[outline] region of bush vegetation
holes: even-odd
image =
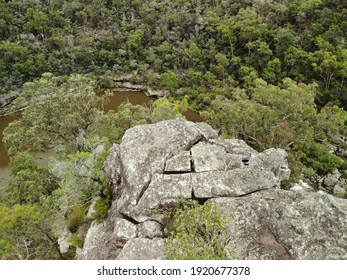
[[[77,248],[83,248],[84,242],[82,238],[78,235],[74,234],[75,235],[72,235],[69,241],[71,242],[71,244]]]
[[[76,233],[79,228],[86,220],[86,207],[82,206],[75,206],[67,215],[67,221],[66,226],[67,224],[67,229],[72,233]]]
[[[229,243],[230,235],[230,229],[228,226],[232,220],[231,215],[227,216],[219,210],[216,204],[206,203],[200,206],[196,200],[188,200],[186,201],[181,201],[179,207],[176,208],[174,212],[167,215],[166,226],[166,231],[168,235],[164,242],[166,259],[189,260],[220,260],[232,258],[233,253]]]
[[[103,192],[103,196],[97,199],[94,205],[94,209],[95,211],[92,216],[92,220],[93,219],[97,221],[100,222],[105,219],[106,219],[109,210],[111,206],[112,200],[112,193],[109,189],[105,189]]]

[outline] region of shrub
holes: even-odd
[[[86,208],[83,206],[78,206],[74,208],[67,214],[67,229],[72,233],[73,233],[77,232],[78,228],[85,222],[86,218]]]
[[[77,248],[83,248],[84,242],[82,238],[78,235],[73,235],[71,236],[69,242],[70,240],[71,244]]]
[[[181,203],[180,207],[174,211],[173,216],[167,216],[166,223],[166,228],[168,235],[164,242],[166,259],[197,260],[214,260],[231,259],[231,248],[227,249],[230,236],[228,229],[228,220],[225,214],[222,213],[215,204],[207,203],[203,205],[199,205],[197,201],[189,200]]]
[[[106,189],[104,192],[105,196],[102,198],[98,199],[95,203],[94,208],[95,212],[92,214],[92,218],[97,221],[100,222],[106,218],[112,201],[112,193],[110,190]]]

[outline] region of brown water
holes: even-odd
[[[116,92],[110,97],[110,101],[104,106],[104,110],[107,111],[111,109],[116,109],[123,101],[128,101],[134,105],[150,105],[150,103],[155,101],[157,97],[151,97],[147,96],[143,93],[139,92]],[[9,158],[6,150],[3,144],[2,139],[2,135],[3,131],[7,126],[10,122],[16,119],[14,116],[5,116],[0,118],[0,180],[0,185],[6,183],[9,175]],[[196,122],[202,120],[200,114],[192,110],[188,110],[185,114],[186,119],[192,121]],[[49,158],[50,154],[43,154],[41,153],[36,155],[38,160],[38,163],[44,165],[48,165]]]
[[[9,162],[9,158],[6,150],[2,141],[3,130],[6,128],[9,123],[15,119],[14,117],[8,116],[3,116],[5,117],[0,117],[0,140],[1,138],[0,145],[0,186],[3,179],[4,178],[8,178],[9,174],[9,170],[8,166]]]
[[[151,96],[153,97],[147,96],[141,92],[115,92],[113,96],[110,97],[110,99],[109,103],[104,106],[104,110],[107,111],[111,109],[116,109],[122,102],[127,101],[134,105],[147,105],[149,106],[151,102],[153,102],[158,98]],[[199,113],[190,109],[183,114],[187,120],[195,122],[199,122],[203,120],[202,119]]]

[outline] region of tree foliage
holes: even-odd
[[[341,167],[342,160],[335,155],[330,153],[328,146],[323,144],[333,135],[345,133],[346,112],[340,108],[334,107],[336,114],[333,113],[331,107],[327,106],[319,112],[314,102],[317,85],[311,85],[299,84],[288,78],[283,80],[281,86],[270,85],[260,79],[255,80],[255,88],[253,86],[250,97],[243,90],[235,89],[230,100],[221,96],[215,99],[207,111],[203,112],[203,116],[214,126],[220,128],[224,137],[233,137],[243,139],[257,149],[262,150],[272,147],[284,148],[290,153],[293,165],[302,165],[322,174]],[[331,111],[330,117],[322,117]],[[331,129],[327,128],[332,121]],[[292,168],[297,170],[296,166]]]
[[[51,195],[54,190],[58,188],[57,178],[47,169],[38,165],[32,155],[27,153],[21,153],[11,158],[10,167],[10,177],[8,185],[4,187],[4,192],[5,200],[7,205],[24,204],[40,204],[43,200]]]
[[[46,209],[36,205],[20,205],[18,204],[10,208],[0,205],[0,259],[17,259],[21,260],[34,259],[57,259],[61,258],[59,251],[59,247],[56,241],[57,237],[52,226],[52,214]]]
[[[165,259],[191,260],[217,260],[230,259],[232,252],[229,243],[230,234],[228,228],[230,221],[228,217],[220,211],[216,205],[211,203],[206,203],[200,206],[196,201],[192,201],[182,202],[180,207],[175,210],[173,217],[167,217],[174,220],[166,223],[172,223],[170,232],[164,243],[165,249]]]
[[[121,104],[116,112],[111,110],[105,113],[102,109],[106,96],[99,96],[94,92],[95,86],[92,80],[78,75],[67,78],[63,77],[57,77],[47,72],[41,79],[24,85],[23,92],[13,105],[14,108],[25,108],[20,118],[9,125],[4,132],[4,142],[11,155],[11,172],[8,186],[4,187],[1,191],[2,196],[1,200],[7,207],[2,208],[10,213],[5,218],[16,220],[13,226],[0,228],[6,232],[0,242],[2,258],[17,258],[21,259],[44,258],[63,258],[57,252],[56,243],[58,231],[52,225],[61,224],[64,216],[68,217],[66,223],[74,232],[79,224],[77,209],[84,209],[93,199],[104,196],[107,192],[108,178],[103,171],[103,165],[109,153],[105,151],[114,143],[119,141],[127,129],[134,125],[147,122],[149,112],[147,108],[126,103]],[[53,152],[49,169],[38,166],[31,152],[52,150]],[[98,220],[105,217],[110,201],[100,200],[104,201],[98,204]],[[23,230],[18,223],[28,226],[28,235],[16,233],[16,239],[10,237],[10,232]],[[50,223],[46,220],[45,211],[51,215]],[[20,215],[19,211],[27,211],[27,215]],[[48,223],[45,228],[40,223]],[[39,228],[43,233],[38,232]]]
[[[57,75],[69,75],[73,73],[81,73],[114,71],[122,73],[140,69],[146,65],[148,69],[140,79],[145,79],[152,74],[174,73],[180,85],[191,84],[188,73],[193,69],[203,73],[212,72],[221,82],[229,76],[243,85],[240,72],[243,67],[250,67],[258,72],[258,76],[274,84],[280,84],[283,78],[288,77],[298,82],[315,83],[319,85],[319,94],[315,97],[320,106],[325,106],[330,101],[346,109],[346,26],[345,7],[343,1],[336,0],[308,1],[290,1],[286,0],[272,1],[192,1],[143,1],[75,1],[68,3],[61,1],[42,2],[39,6],[33,1],[18,2],[1,0],[0,5],[0,75],[1,91],[5,92],[35,78],[48,71],[53,71]],[[223,55],[230,64],[220,63]]]
[[[179,118],[183,118],[185,117],[181,114],[185,111],[187,111],[188,107],[188,103],[186,99],[184,99],[181,101],[176,101],[172,99],[164,98],[160,98],[153,103],[153,107],[151,111],[150,118],[153,123],[158,122],[164,120],[173,119],[179,117]]]

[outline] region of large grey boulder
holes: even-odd
[[[67,255],[69,252],[71,244],[70,239],[72,235],[67,229],[64,229],[57,241],[59,245],[59,249],[62,255]]]
[[[137,126],[128,130],[125,134],[120,145],[113,146],[104,168],[111,178],[110,185],[113,191],[113,202],[107,218],[102,224],[93,223],[87,234],[84,247],[76,256],[80,259],[160,259],[164,256],[163,240],[165,224],[165,211],[171,211],[181,199],[197,199],[201,202],[216,202],[230,218],[229,230],[226,234],[230,234],[230,246],[236,247],[236,257],[251,259],[326,259],[331,258],[346,259],[347,207],[345,200],[337,199],[326,194],[303,191],[285,191],[280,189],[281,182],[289,177],[290,172],[287,161],[287,153],[281,149],[270,149],[263,152],[257,152],[241,140],[219,140],[216,131],[206,124],[202,123],[197,124],[177,119],[152,124]]]
[[[148,238],[152,239],[157,237],[162,238],[163,236],[163,226],[159,223],[156,221],[150,220],[139,224],[139,237]]]
[[[342,198],[347,197],[347,180],[345,179],[343,179],[334,186],[333,190],[333,194],[338,197]]]
[[[345,200],[337,198],[322,192],[316,193],[296,192],[274,189],[270,189],[237,198],[216,198],[211,200],[219,205],[221,210],[230,215],[230,232],[237,232],[234,242],[237,249],[237,257],[241,259],[325,259],[347,259],[347,204]]]
[[[242,155],[243,156],[245,161],[249,160],[249,159],[252,155],[256,155],[259,153],[258,152],[246,144],[243,140],[235,139],[228,139],[224,140],[216,139],[208,139],[208,143],[219,146],[223,147],[226,152],[230,154],[238,155]]]
[[[159,206],[164,205],[167,200],[174,199],[191,198],[192,190],[191,178],[191,174],[175,174],[171,175],[161,174],[155,174],[148,188],[138,203],[138,207],[142,209],[159,209]]]
[[[122,178],[126,184],[126,194],[132,204],[136,205],[144,190],[149,184],[154,173],[163,173],[166,160],[178,154],[183,151],[189,150],[193,145],[204,138],[208,135],[216,136],[216,134],[210,126],[197,126],[193,123],[177,119],[172,121],[166,121],[160,122],[154,125],[145,125],[137,126],[127,130],[120,145],[120,157],[122,165]]]

